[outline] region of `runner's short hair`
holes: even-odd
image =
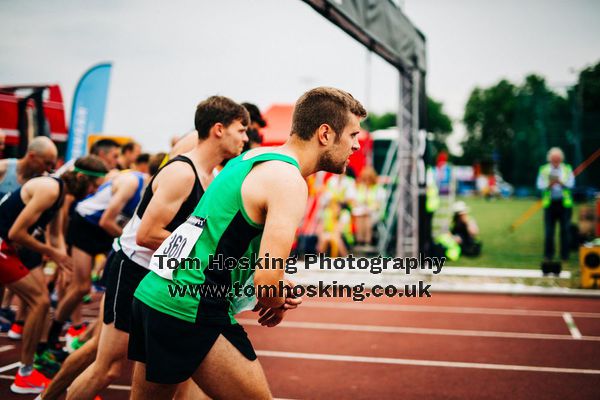
[[[338,140],[349,121],[349,113],[353,114],[361,118],[365,118],[367,113],[363,105],[350,94],[342,90],[329,87],[317,87],[303,94],[298,100],[295,106],[292,119],[292,126],[291,135],[296,135],[301,139],[307,141],[311,139],[321,124],[326,124],[330,126],[336,134],[336,140]]]
[[[134,151],[135,148],[138,144],[134,141],[130,141],[121,146],[121,154],[125,154],[125,153]]]
[[[100,151],[107,153],[110,149],[115,148],[119,148],[120,146],[117,142],[111,139],[101,139],[97,141],[91,146],[90,153],[90,154],[95,155],[99,155]]]
[[[250,117],[248,111],[241,105],[226,97],[220,96],[212,96],[198,104],[195,114],[195,128],[198,133],[199,139],[207,139],[210,130],[216,123],[220,123],[227,127],[238,119],[244,126],[248,126],[250,122]]]
[[[150,154],[148,153],[140,153],[142,154],[138,155],[135,161],[136,165],[137,164],[149,163],[150,159]]]

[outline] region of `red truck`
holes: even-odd
[[[31,85],[0,86],[0,127],[6,136],[5,142],[6,147],[1,157],[22,157],[26,150],[29,140],[36,136],[42,135],[50,137],[57,145],[60,155],[64,154],[68,137],[68,130],[66,125],[65,112],[61,91],[58,85],[42,84]]]

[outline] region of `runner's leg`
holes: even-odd
[[[60,398],[75,379],[95,360],[97,352],[99,338],[102,327],[102,323],[97,323],[93,331],[93,335],[81,348],[77,350],[66,359],[61,368],[48,387],[40,397],[45,400],[54,400]],[[103,315],[104,301],[100,302],[99,318]]]
[[[272,398],[265,375],[258,360],[251,361],[246,358],[224,337],[220,335],[192,377],[201,389],[209,396],[213,398],[230,399],[268,399]]]
[[[73,260],[73,271],[70,284],[67,286],[65,296],[60,301],[56,310],[54,320],[51,326],[48,337],[48,344],[52,347],[56,347],[58,343],[58,338],[63,329],[64,323],[81,301],[83,296],[88,293],[91,287],[91,267],[92,257],[88,254],[77,247],[73,246],[71,252]]]
[[[67,399],[93,399],[99,392],[105,388],[117,378],[121,376],[126,366],[129,334],[115,328],[114,324],[103,324],[99,341],[96,360],[80,375],[75,379],[67,394]]]
[[[73,272],[70,284],[66,289],[65,297],[60,302],[57,308],[55,320],[60,321],[65,321],[72,313],[76,307],[81,301],[83,296],[88,293],[91,287],[91,275],[92,256],[77,247],[72,247],[73,268]]]
[[[21,362],[26,365],[33,365],[33,360],[37,345],[39,343],[46,320],[50,304],[48,294],[46,288],[30,273],[16,282],[7,285],[10,289],[21,298],[23,302],[27,304],[29,308],[28,314],[25,322],[23,334],[23,342],[21,352]]]
[[[146,381],[146,370],[145,363],[135,362],[130,400],[143,400],[152,399],[161,400],[163,399],[168,400],[172,399],[176,391],[178,384],[159,384]]]
[[[178,385],[177,390],[172,400],[211,400],[198,386],[192,379],[188,379],[188,380]]]

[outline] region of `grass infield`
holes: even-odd
[[[470,209],[470,214],[475,218],[480,229],[480,237],[483,243],[482,254],[476,258],[462,257],[456,262],[446,262],[447,266],[492,267],[538,269],[543,256],[544,229],[543,224],[543,210],[541,209],[513,232],[509,232],[510,225],[535,203],[537,199],[504,199],[488,201],[481,198],[471,197],[459,198],[466,202]],[[577,267],[577,253],[571,253],[569,265]],[[573,221],[576,222],[578,207],[576,204],[573,209]],[[558,227],[557,225],[555,243],[558,258]]]

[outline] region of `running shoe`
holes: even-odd
[[[50,379],[53,379],[61,368],[62,364],[41,364],[34,362],[34,369],[37,371]]]
[[[65,336],[66,347],[69,348],[71,344],[72,341],[77,337],[86,331],[87,327],[88,324],[84,322],[78,326],[72,325],[69,328]]]
[[[42,353],[40,357],[45,361],[48,362],[53,362],[61,364],[69,355],[70,354],[62,349],[47,349]]]
[[[65,345],[64,350],[70,353],[72,353],[84,345],[86,341],[83,340],[78,337],[75,337],[70,343]]]
[[[44,375],[50,378],[53,378],[60,368],[62,364],[50,357],[42,355],[38,355],[37,352],[34,356],[34,368],[40,372]]]
[[[16,323],[13,323],[7,335],[10,339],[16,340],[20,340],[22,338],[23,332],[23,324],[18,323],[14,322]]]
[[[34,369],[29,376],[22,376],[18,371],[14,381],[10,388],[13,393],[24,394],[38,394],[42,392],[48,385],[51,380],[38,371]]]

